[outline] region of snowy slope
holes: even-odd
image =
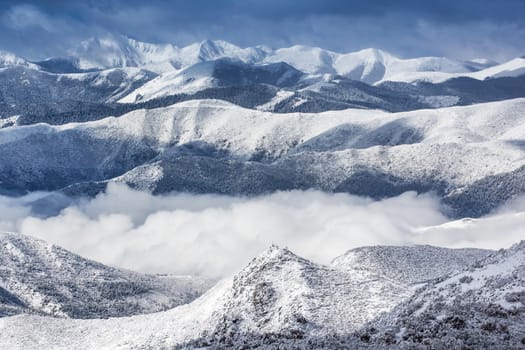
[[[98,318],[124,316],[162,311],[191,301],[204,292],[209,285],[210,281],[183,277],[162,277],[125,271],[110,267],[82,258],[59,247],[30,237],[12,233],[0,233],[0,314],[34,313],[54,316],[80,318]]]
[[[476,71],[470,72],[458,72],[442,70],[430,71],[423,71],[423,72],[411,70],[400,71],[384,78],[383,81],[393,81],[408,82],[423,81],[435,83],[439,83],[451,79],[461,77],[466,77],[480,80],[505,77],[517,77],[525,74],[525,58],[516,58],[507,62],[500,64]]]
[[[418,245],[414,246],[375,246],[355,248],[332,261],[331,266],[335,268],[346,270],[353,274],[359,271],[373,271],[381,277],[409,285],[423,283],[442,276],[448,273],[458,272],[475,262],[486,257],[490,251],[479,249],[448,249],[425,245]]]
[[[112,36],[101,38],[92,38],[82,42],[79,46],[71,51],[71,55],[77,58],[79,67],[83,69],[99,69],[119,67],[139,67],[159,73],[166,73],[185,68],[197,63],[225,57],[236,59],[246,62],[256,61],[264,53],[264,49],[259,47],[243,49],[224,41],[212,41],[208,40],[183,47],[178,47],[171,44],[154,44],[141,42],[122,36]]]
[[[69,74],[58,74],[50,73],[40,69],[17,65],[0,70],[0,117],[9,117],[22,114],[40,114],[49,111],[77,111],[76,105],[83,102],[87,104],[105,103],[117,100],[125,96],[156,76],[154,73],[137,68],[114,68],[100,71]]]
[[[118,102],[127,103],[132,103],[138,101],[145,101],[160,97],[184,93],[194,93],[198,91],[215,87],[230,86],[241,86],[259,84],[269,84],[279,87],[290,87],[298,83],[305,75],[301,72],[288,65],[281,63],[262,65],[249,65],[241,61],[228,59],[223,59],[200,62],[182,70],[163,74],[145,84]]]
[[[231,104],[215,100],[189,101],[164,108],[134,111],[118,118],[108,118],[93,122],[68,124],[57,126],[41,124],[0,129],[0,165],[3,188],[12,190],[39,189],[53,190],[84,181],[103,181],[120,176],[137,167],[160,166],[166,176],[140,181],[145,187],[160,192],[176,190],[196,192],[241,193],[250,187],[252,194],[281,189],[317,187],[328,191],[341,191],[374,197],[396,195],[409,190],[425,191],[434,190],[444,196],[453,191],[458,191],[486,178],[519,170],[524,164],[524,150],[519,145],[525,136],[524,117],[525,99],[467,106],[399,113],[388,113],[372,110],[349,110],[316,114],[301,113],[275,114],[243,109]],[[507,188],[509,195],[519,194],[522,188]],[[132,176],[126,176],[127,182],[136,186]]]
[[[0,319],[0,346],[29,349],[45,346],[51,346],[58,349],[72,347],[77,349],[118,348],[162,349],[183,346],[191,348],[211,346],[226,347],[250,346],[262,343],[288,345],[292,348],[300,344],[318,344],[323,348],[348,335],[357,330],[366,322],[375,318],[380,312],[389,310],[412,294],[414,290],[407,283],[382,277],[376,268],[349,271],[342,269],[319,265],[297,256],[286,249],[272,246],[250,262],[245,268],[231,279],[224,280],[192,303],[165,312],[142,316],[104,320],[63,320],[32,316],[19,316]],[[459,255],[463,252],[434,248],[437,261],[442,263],[453,253]],[[420,268],[416,265],[410,272],[422,275],[425,267]],[[393,263],[402,263],[405,257],[398,255]],[[443,274],[453,270],[441,263]],[[475,260],[471,257],[464,260],[466,266]],[[378,247],[382,251],[389,251],[394,247]],[[388,268],[380,271],[389,276]]]
[[[375,324],[382,330],[373,338],[379,343],[394,340],[401,348],[464,348],[523,349],[525,345],[525,241],[495,253],[462,272],[436,281],[419,290],[410,300],[399,306],[392,313],[380,318]]]
[[[472,73],[467,76],[481,80],[489,78],[506,77],[520,76],[525,74],[525,58],[516,58],[507,62]]]

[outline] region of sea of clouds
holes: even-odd
[[[249,198],[213,195],[176,194],[157,196],[134,190],[119,184],[110,184],[106,192],[94,198],[71,202],[57,214],[42,216],[35,213],[34,203],[50,198],[48,194],[37,193],[18,198],[0,197],[0,231],[16,232],[40,238],[68,249],[82,256],[111,265],[151,273],[170,273],[222,277],[236,272],[251,259],[273,243],[286,247],[300,255],[321,263],[328,263],[334,258],[352,248],[366,245],[387,244],[393,245],[424,244],[451,247],[505,248],[525,238],[525,199],[517,199],[489,216],[480,219],[452,221],[443,215],[438,199],[430,195],[421,195],[411,192],[392,198],[376,201],[346,194],[331,194],[315,191],[300,191],[282,192]]]

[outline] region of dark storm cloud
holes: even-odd
[[[1,1],[0,20],[0,47],[33,58],[60,54],[80,40],[87,37],[115,33],[126,34],[140,40],[158,42],[168,41],[181,45],[205,39],[222,39],[244,46],[266,44],[274,47],[301,44],[319,46],[337,51],[349,51],[369,47],[383,48],[401,56],[444,55],[466,58],[484,56],[501,60],[525,53],[525,0],[488,1],[458,0],[428,1],[412,0],[396,1],[378,0],[374,1],[330,0],[243,0],[139,1],[135,0],[75,1],[42,0],[15,1]]]

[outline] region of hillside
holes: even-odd
[[[233,347],[263,344],[292,348],[300,344],[324,348],[356,341],[353,336],[366,322],[374,320],[381,312],[390,310],[413,294],[414,289],[407,281],[418,280],[427,267],[418,263],[427,259],[426,250],[433,249],[436,266],[441,266],[441,272],[434,268],[435,274],[447,274],[460,267],[464,268],[489,253],[477,250],[455,250],[431,247],[412,247],[413,254],[409,261],[397,253],[398,247],[379,247],[360,250],[363,254],[362,266],[382,252],[397,258],[391,265],[414,264],[406,281],[389,279],[392,273],[387,266],[370,265],[370,269],[352,270],[319,265],[298,256],[286,249],[272,246],[254,259],[243,269],[231,279],[224,280],[193,302],[162,313],[106,320],[74,320],[52,319],[39,316],[20,316],[0,319],[0,346],[30,349],[40,346],[53,346],[58,349],[74,346],[79,349],[94,349],[98,347],[115,348],[127,347],[149,349],[209,347]],[[449,268],[446,263],[452,256],[458,263]]]
[[[189,101],[164,108],[134,111],[117,118],[106,118],[98,121],[54,126],[41,124],[0,129],[0,178],[2,190],[15,193],[30,190],[58,190],[65,187],[68,194],[96,193],[109,181],[125,182],[133,187],[159,193],[174,191],[254,195],[278,190],[315,188],[335,192],[344,192],[376,198],[395,196],[407,191],[427,192],[434,191],[451,207],[453,216],[480,216],[524,191],[519,179],[524,159],[520,141],[524,136],[521,110],[525,107],[523,98],[495,103],[391,114],[373,110],[349,110],[317,114],[299,113],[281,115],[244,109],[216,100]],[[509,186],[502,193],[495,178],[509,178]],[[141,175],[155,173],[153,177]]]
[[[156,312],[172,308],[189,302],[199,296],[209,287],[211,282],[203,279],[184,277],[165,277],[141,274],[110,267],[83,258],[54,245],[30,237],[12,233],[0,233],[0,316],[29,313],[61,317],[84,318],[104,318]]]
[[[468,348],[521,349],[525,348],[525,243],[521,242],[506,250],[500,250],[461,273],[442,278],[417,291],[408,301],[400,305],[391,313],[384,316],[373,324],[381,330],[372,336],[377,345],[386,342],[394,343],[401,348]]]

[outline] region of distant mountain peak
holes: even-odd
[[[32,68],[37,69],[37,66],[21,57],[20,57],[13,53],[6,51],[0,50],[0,68],[15,66],[24,66]]]
[[[219,41],[205,40],[199,44],[199,53],[198,57],[202,60],[209,60],[222,57],[225,55],[225,51],[224,47],[229,44],[223,41]]]
[[[243,48],[223,40],[205,40],[182,47],[167,43],[163,44],[146,43],[123,35],[108,35],[83,40],[76,49],[70,50],[70,55],[78,59],[80,69],[99,69],[129,67],[139,67],[160,74],[178,71],[200,62],[214,60],[227,57],[251,64],[262,64],[284,62],[307,74],[318,75],[328,74],[341,76],[371,84],[375,84],[386,80],[410,82],[423,79],[442,80],[453,74],[471,73],[494,66],[495,62],[480,58],[469,61],[462,61],[441,57],[425,57],[402,59],[378,48],[366,48],[355,52],[341,53],[305,45],[295,45],[285,48],[272,49],[263,45]]]

